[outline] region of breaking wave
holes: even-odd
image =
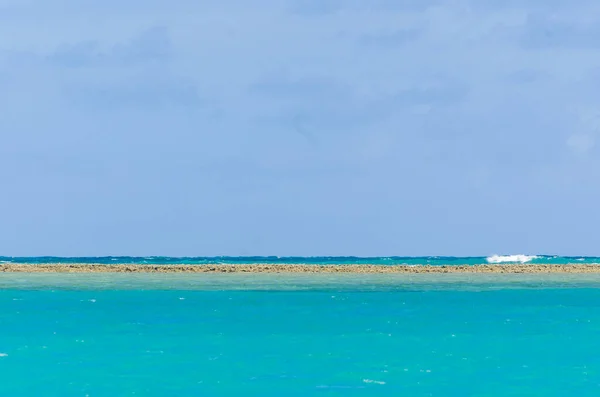
[[[493,255],[486,258],[487,262],[495,264],[506,263],[526,263],[538,258],[538,256],[532,255],[524,255],[518,254],[520,255]]]

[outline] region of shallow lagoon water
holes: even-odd
[[[241,395],[440,396],[532,396],[599,395],[600,383],[600,275],[475,275],[471,274],[429,275],[185,274],[18,274],[0,274],[0,396],[237,396]]]

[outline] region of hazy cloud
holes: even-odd
[[[545,15],[530,14],[527,19],[522,39],[523,45],[528,48],[538,49],[553,48],[572,48],[577,49],[588,48],[593,49],[600,47],[600,29],[597,21],[587,24],[578,23],[577,21],[570,21],[562,20],[556,17],[552,18]]]
[[[138,63],[159,62],[163,62],[168,60],[172,53],[172,48],[170,39],[166,28],[162,27],[156,27],[146,30],[129,42],[125,43],[120,43],[104,51],[98,41],[85,41],[70,45],[62,45],[47,58],[52,61],[64,66],[71,67],[116,66],[125,66]]]

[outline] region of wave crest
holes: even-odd
[[[517,255],[493,255],[486,258],[487,262],[495,264],[504,263],[525,263],[529,262],[534,259],[538,258],[538,256],[532,255],[523,255],[519,254]]]

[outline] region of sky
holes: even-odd
[[[251,255],[341,255],[378,256],[528,254],[600,255],[600,3],[596,1],[521,0],[126,0],[0,0],[0,256],[37,256],[163,255],[176,256]]]

